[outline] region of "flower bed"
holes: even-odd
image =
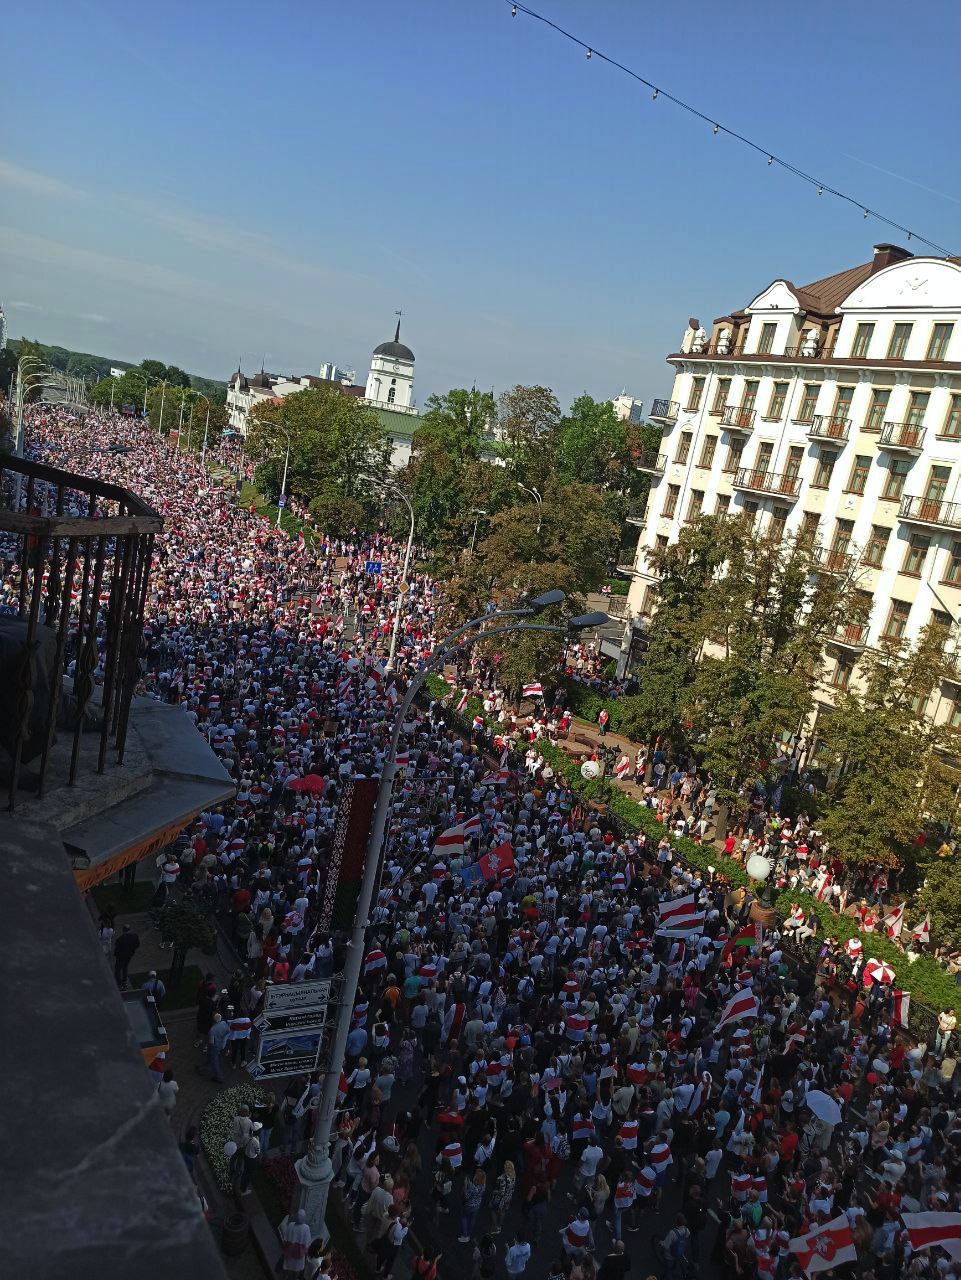
[[[263,1090],[252,1084],[245,1084],[225,1089],[207,1104],[202,1115],[200,1125],[200,1137],[206,1159],[220,1190],[228,1193],[232,1189],[227,1157],[224,1153],[224,1147],[231,1136],[234,1119],[241,1105],[246,1104],[250,1106],[263,1098]]]
[[[537,739],[536,749],[583,802],[602,804],[626,826],[658,840],[668,833],[672,847],[681,858],[701,870],[711,866],[734,886],[748,886],[749,878],[740,863],[723,855],[713,846],[704,846],[688,838],[671,834],[652,810],[603,779],[588,781],[581,776],[579,763],[566,752],[544,740]],[[818,915],[821,934],[843,943],[852,937],[860,937],[864,955],[890,963],[895,972],[895,982],[899,988],[910,992],[913,1000],[936,1009],[953,1006],[959,997],[958,987],[953,978],[930,955],[922,955],[912,962],[900,948],[883,934],[860,932],[852,918],[836,913],[804,891],[783,892],[775,903],[775,909],[782,918],[790,912],[790,903],[797,902],[807,910],[813,908]],[[441,677],[429,676],[425,684],[432,697],[440,701],[450,696],[451,688]],[[498,727],[486,718],[479,698],[470,698],[462,714],[483,717],[489,731],[496,732]]]

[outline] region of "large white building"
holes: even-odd
[[[916,257],[896,245],[876,245],[872,260],[803,286],[775,279],[745,307],[715,320],[710,333],[691,321],[678,351],[667,357],[675,372],[670,398],[655,401],[649,418],[664,431],[659,452],[640,461],[653,483],[640,531],[628,600],[629,617],[642,621],[656,604],[656,580],[647,562],[647,549],[676,540],[682,525],[703,513],[750,512],[770,534],[802,533],[821,546],[826,570],[858,564],[859,584],[871,600],[868,625],[848,627],[830,644],[826,686],[846,687],[861,651],[884,636],[911,640],[933,619],[956,630],[961,619],[961,258]],[[961,684],[946,686],[933,714],[961,725]]]
[[[366,385],[365,398],[368,403],[378,408],[415,415],[416,411],[413,397],[414,355],[409,347],[400,342],[400,319],[398,319],[393,340],[379,344],[373,351]]]

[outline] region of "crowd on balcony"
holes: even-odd
[[[911,1214],[961,1212],[961,1115],[956,1114],[954,1023],[924,1046],[905,1038],[882,979],[864,969],[850,986],[836,984],[829,964],[792,966],[780,930],[754,922],[751,904],[714,873],[699,873],[672,857],[671,836],[621,838],[605,819],[583,811],[530,742],[516,768],[485,732],[468,735],[434,702],[411,712],[401,747],[407,760],[393,807],[380,889],[343,1073],[334,1162],[349,1211],[382,1276],[390,1273],[411,1220],[421,1240],[443,1239],[443,1268],[571,1280],[614,1280],[651,1270],[670,1279],[699,1264],[731,1280],[798,1276],[820,1257],[840,1276],[957,1280],[957,1236],[928,1248]],[[385,535],[300,546],[237,503],[232,485],[214,480],[196,456],[177,452],[139,423],[91,413],[82,428],[61,411],[40,409],[31,416],[31,449],[73,471],[94,464],[100,476],[133,489],[165,516],[146,605],[142,690],[183,708],[235,777],[236,800],[196,821],[170,872],[171,888],[224,905],[245,965],[225,997],[209,995],[204,1069],[222,1075],[220,1021],[257,1017],[267,982],[297,982],[337,970],[345,939],[317,928],[334,856],[333,829],[346,778],[380,772],[399,682],[435,640],[435,590],[423,575],[408,592],[396,677],[382,665],[402,557]],[[289,1083],[256,1144],[264,1159],[299,1151],[310,1136],[320,1085],[315,1077]],[[133,453],[80,459],[92,435],[130,445]],[[660,759],[669,795],[690,781]],[[532,736],[530,723],[508,727],[503,748]],[[435,1263],[430,1250],[417,1264],[425,1277]],[[380,574],[363,572],[376,551]]]

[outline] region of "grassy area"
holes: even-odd
[[[107,907],[112,907],[118,915],[123,915],[147,911],[151,907],[156,889],[155,885],[148,881],[136,881],[128,888],[116,881],[94,885],[90,891],[98,910],[102,911]]]
[[[197,991],[204,975],[197,966],[191,965],[185,968],[178,983],[174,987],[169,983],[166,972],[162,968],[158,969],[158,974],[166,989],[166,993],[161,1006],[162,1011],[166,1012],[171,1010],[194,1007]],[[148,979],[147,971],[129,975],[129,989],[138,990]]]

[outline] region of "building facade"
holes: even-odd
[[[379,344],[373,351],[365,391],[366,402],[374,406],[402,413],[417,414],[413,396],[413,383],[415,358],[411,349],[400,341],[400,320],[398,319],[393,340]]]
[[[638,399],[624,392],[612,397],[611,401],[615,414],[619,420],[638,424],[644,421],[643,414],[643,403]]]
[[[692,320],[677,351],[667,357],[675,372],[670,398],[654,401],[649,417],[664,433],[658,452],[639,460],[653,483],[642,519],[628,600],[630,617],[644,622],[656,602],[656,579],[647,562],[647,550],[676,540],[682,526],[702,513],[751,513],[768,534],[800,534],[817,543],[826,571],[856,568],[859,585],[871,602],[868,625],[845,627],[829,647],[825,685],[846,688],[861,651],[885,637],[911,642],[933,620],[956,630],[961,619],[961,259],[916,257],[895,245],[876,245],[872,260],[802,287],[778,278],[742,309],[716,319],[710,333]],[[961,687],[949,687],[934,714],[961,723]]]

